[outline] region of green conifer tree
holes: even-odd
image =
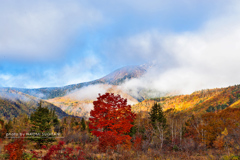
[[[33,137],[29,139],[37,143],[37,147],[41,147],[44,144],[55,141],[54,136],[50,134],[52,134],[52,127],[59,124],[59,122],[57,116],[53,110],[50,110],[46,107],[42,107],[41,103],[41,101],[39,106],[33,114],[31,114],[30,119],[32,126],[30,129],[32,131],[29,131],[33,134],[37,133],[37,136],[35,137],[31,135],[29,136],[31,137]]]
[[[81,123],[81,130],[84,131],[86,130],[86,124],[84,118],[82,118]]]
[[[156,128],[156,124],[158,123],[162,125],[163,128],[167,127],[166,126],[166,119],[164,115],[163,110],[160,104],[155,103],[151,109],[150,113],[149,114],[150,117],[149,117],[154,128]]]
[[[9,120],[7,124],[6,123],[5,127],[7,131],[8,134],[13,127],[13,124],[11,120]]]

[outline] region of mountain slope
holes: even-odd
[[[118,85],[122,83],[126,80],[128,79],[137,78],[141,77],[145,72],[146,74],[147,67],[142,65],[140,66],[129,66],[118,69],[104,77],[100,79],[98,79],[102,82],[104,82],[113,85]]]
[[[236,86],[232,86],[225,88],[210,89],[198,91],[193,93],[189,95],[181,95],[169,97],[164,97],[145,100],[137,104],[132,106],[132,108],[135,112],[144,111],[150,111],[150,110],[154,103],[160,103],[165,111],[170,111],[175,114],[180,115],[180,114],[187,117],[193,115],[197,116],[203,114],[207,112],[216,112],[224,109],[229,107],[230,108],[240,108],[240,85],[234,85]]]
[[[3,89],[9,90],[13,90],[21,92],[38,98],[45,99],[49,99],[57,97],[61,97],[74,90],[91,85],[102,84],[118,85],[124,82],[125,80],[134,78],[138,78],[142,76],[146,71],[149,66],[147,65],[142,65],[140,66],[129,66],[121,68],[113,72],[102,78],[93,81],[75,84],[70,85],[62,87],[57,87],[39,88],[35,89],[15,88],[5,88]]]
[[[11,119],[20,115],[21,114],[25,114],[29,115],[34,111],[35,111],[39,104],[40,100],[40,99],[37,98],[32,96],[27,95],[23,93],[11,90],[1,89],[0,92],[0,117],[3,117],[7,119]],[[56,106],[46,101],[43,101],[42,99],[42,106],[46,106],[50,109],[54,109],[59,118],[62,118],[69,115]]]
[[[85,90],[78,89],[80,90],[76,90],[62,97],[57,97],[52,99],[46,100],[49,102],[57,106],[67,113],[71,115],[84,117],[88,118],[90,112],[92,108],[93,110],[93,101],[95,101],[98,96],[97,90],[96,93],[91,92],[88,96],[86,92],[84,96],[83,94],[88,90],[92,90],[95,89],[93,85],[92,87],[87,87],[83,89]],[[129,105],[130,104],[135,104],[139,102],[131,96],[121,90],[118,86],[114,85],[101,84],[96,86],[96,89],[99,90],[99,87],[103,92],[103,93],[107,92],[111,93],[118,94],[122,97],[127,99]]]

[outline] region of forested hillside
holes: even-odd
[[[76,92],[72,92],[62,97],[58,97],[51,99],[47,100],[47,102],[49,102],[57,106],[67,113],[67,114],[77,116],[88,118],[89,116],[90,111],[93,107],[93,101],[96,100],[97,95],[95,95],[95,98],[90,98],[82,96],[81,93],[78,92],[78,90],[74,91]],[[111,86],[104,84],[106,85],[99,85],[100,88],[106,89],[106,92],[118,94],[122,96],[123,97],[128,99],[128,104],[135,104],[139,102],[131,96],[124,92],[119,88],[115,85],[111,85]]]
[[[4,117],[6,119],[11,119],[20,115],[21,114],[25,114],[30,115],[33,111],[37,110],[36,109],[39,105],[40,99],[37,98],[23,93],[11,90],[7,90],[3,89],[0,92],[0,117]],[[46,101],[42,100],[41,101],[42,105],[47,107],[56,111],[56,114],[60,117],[58,118],[62,118],[69,115],[64,112],[58,107]]]
[[[81,101],[73,98],[75,94],[74,92],[63,97],[59,97],[49,100],[53,102],[70,114],[81,115],[81,118],[77,117],[67,117],[58,122],[56,118],[56,126],[51,128],[53,133],[58,132],[62,135],[63,141],[56,138],[57,143],[51,142],[46,142],[45,148],[39,148],[31,139],[27,140],[29,144],[23,144],[27,148],[17,155],[24,157],[23,152],[29,153],[29,156],[42,158],[41,150],[45,151],[43,155],[52,157],[69,156],[65,154],[61,154],[69,145],[73,146],[76,145],[82,151],[80,155],[85,158],[106,159],[109,157],[113,159],[178,159],[227,159],[240,158],[239,152],[240,144],[239,138],[240,136],[240,95],[240,85],[224,88],[210,89],[197,91],[189,95],[181,95],[149,99],[132,106],[127,105],[127,99],[121,98],[121,90],[118,91],[115,87],[107,89],[109,93],[98,96],[96,101],[87,99]],[[2,137],[9,132],[17,132],[22,133],[25,131],[30,132],[31,128],[34,123],[33,119],[19,113],[26,113],[31,109],[32,112],[34,109],[22,106],[12,105],[10,101],[3,101],[12,108],[4,112],[5,114],[9,111],[13,110],[12,117],[18,114],[19,124],[16,119],[12,121],[4,119],[0,121],[2,128]],[[5,146],[10,148],[12,146],[22,141],[14,141],[14,144],[9,140],[5,140],[7,144]],[[6,150],[4,153],[8,156],[15,155],[15,152]],[[74,156],[78,153],[74,152],[71,148],[70,156]],[[13,102],[17,103],[19,99],[24,98],[16,98]],[[89,117],[89,110],[91,117],[88,119],[83,117]],[[21,145],[14,148],[24,148]],[[60,151],[53,152],[54,148]],[[40,115],[42,121],[46,120]],[[34,148],[35,152],[29,152]],[[25,94],[18,93],[20,96]],[[33,102],[28,101],[29,105]],[[38,124],[45,125],[48,123]],[[35,110],[33,113],[37,115]],[[111,92],[116,92],[115,95]],[[91,108],[86,108],[86,105]]]
[[[181,114],[187,116],[191,116],[192,114],[197,116],[207,112],[214,112],[222,110],[229,107],[232,108],[236,108],[240,107],[240,85],[234,85],[236,86],[232,86],[225,88],[207,89],[205,90],[197,91],[189,95],[180,95],[174,96],[164,97],[149,99],[143,101],[137,104],[132,106],[132,108],[135,112],[142,111],[149,111],[155,102],[157,102],[161,104],[165,111],[169,109],[170,109],[178,114]]]

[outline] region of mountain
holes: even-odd
[[[46,99],[42,101],[43,105],[56,110],[57,115],[61,118],[69,115],[78,116],[88,117],[90,111],[92,107],[92,103],[100,92],[92,94],[96,97],[94,98],[78,98],[86,93],[79,93],[79,89],[85,88],[89,86],[98,87],[102,88],[101,91],[110,92],[117,94],[119,94],[125,98],[133,105],[139,102],[134,98],[123,91],[117,86],[123,83],[128,79],[137,78],[141,77],[146,72],[150,65],[142,65],[140,66],[129,66],[121,68],[99,79],[93,81],[75,84],[70,85],[61,87],[53,87],[32,89],[22,88],[0,88],[0,117],[2,116],[8,119],[11,119],[21,114],[25,114],[30,115],[37,107],[41,99]],[[63,112],[66,111],[67,113]],[[95,89],[90,90],[96,90]]]
[[[146,73],[148,67],[144,65],[140,65],[142,66],[129,66],[118,69],[104,77],[99,79],[101,82],[105,82],[105,83],[113,85],[117,85],[122,84],[125,80],[134,78],[138,78],[142,76],[145,72]]]
[[[92,108],[93,110],[93,101],[97,99],[98,93],[89,93],[89,95],[83,95],[83,92],[85,92],[85,90],[95,90],[93,89],[99,90],[103,90],[105,94],[105,92],[114,93],[115,95],[118,94],[123,98],[126,98],[128,102],[128,104],[135,104],[139,102],[131,96],[124,92],[117,86],[116,85],[100,84],[100,85],[89,87],[84,90],[78,89],[80,90],[76,90],[62,97],[58,97],[51,99],[47,100],[48,102],[53,104],[57,106],[67,113],[67,114],[77,116],[88,118],[90,112]]]
[[[133,96],[132,97],[130,92],[126,92],[120,88],[123,82],[129,79],[138,78],[144,75],[150,66],[148,65],[143,65],[139,66],[129,66],[118,69],[104,77],[93,81],[70,85],[62,87],[56,87],[33,89],[11,88],[4,88],[0,89],[0,116],[4,116],[10,118],[20,114],[21,113],[25,113],[29,115],[38,105],[40,98],[49,99],[42,102],[57,110],[59,116],[62,117],[69,115],[88,117],[89,116],[89,112],[92,108],[92,102],[95,100],[98,93],[113,92],[111,93],[119,94],[123,97],[128,99],[128,100],[132,105],[132,109],[134,112],[149,111],[155,102],[160,103],[163,107],[166,113],[173,113],[177,115],[181,114],[187,117],[190,115],[200,115],[209,112],[216,112],[220,110],[224,110],[226,108],[240,108],[240,85],[237,85],[224,88],[220,88],[197,91],[188,95],[183,95],[160,97],[164,94],[158,94],[156,91],[143,89],[138,92],[140,99]],[[148,98],[149,93],[153,93],[154,95],[160,95],[159,98]]]
[[[38,98],[45,99],[51,99],[57,97],[61,97],[74,90],[91,85],[101,84],[118,85],[122,83],[126,80],[128,79],[137,78],[141,77],[144,73],[146,73],[147,68],[152,67],[149,65],[142,65],[138,66],[129,66],[118,69],[104,77],[101,78],[93,81],[75,84],[65,86],[61,87],[50,87],[33,89],[17,88],[5,88],[3,89],[9,90],[13,90],[27,94]]]
[[[31,113],[36,110],[36,109],[39,105],[40,99],[37,98],[17,91],[6,89],[0,89],[0,117],[3,117],[7,119],[11,119],[20,115],[21,114],[27,114],[29,117]],[[67,114],[58,107],[46,101],[42,100],[42,105],[43,107],[47,106],[50,109],[54,109],[59,118],[62,118],[69,115]]]
[[[217,112],[223,110],[227,108],[240,108],[240,85],[237,85],[228,87],[224,88],[208,89],[205,90],[197,91],[189,95],[181,95],[165,97],[155,98],[151,99],[147,99],[137,104],[132,106],[132,110],[135,112],[146,111],[150,111],[150,110],[154,103],[160,103],[163,108],[168,114],[170,113],[176,115],[174,116],[180,115],[183,117],[189,117],[193,115],[198,116],[199,116],[207,112]]]

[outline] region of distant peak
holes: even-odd
[[[100,79],[101,81],[106,82],[110,84],[114,84],[116,85],[121,83],[125,80],[128,79],[137,78],[141,77],[144,73],[146,73],[148,66],[146,65],[134,65],[132,66],[126,66],[116,70],[113,72]]]

